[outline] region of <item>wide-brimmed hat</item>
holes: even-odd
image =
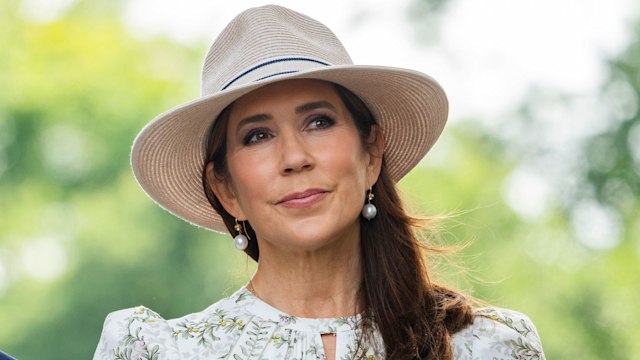
[[[280,6],[270,5],[246,10],[232,20],[213,43],[206,56],[202,71],[201,97],[159,115],[142,129],[133,143],[131,162],[135,177],[146,193],[162,207],[177,216],[195,225],[216,231],[227,232],[221,217],[215,212],[205,196],[201,179],[205,158],[205,137],[212,123],[224,108],[240,97],[262,86],[287,79],[317,79],[336,83],[348,89],[363,100],[381,126],[385,137],[384,158],[391,177],[397,181],[410,171],[430,149],[440,135],[447,119],[448,105],[445,93],[436,81],[427,75],[413,70],[379,66],[354,65],[346,50],[331,30],[312,18]]]

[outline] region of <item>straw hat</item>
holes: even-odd
[[[195,225],[220,232],[227,232],[222,220],[209,203],[202,188],[201,177],[204,164],[205,136],[212,122],[225,107],[243,95],[264,85],[287,79],[318,79],[340,84],[361,98],[371,111],[383,129],[385,136],[384,156],[391,177],[397,181],[412,169],[430,149],[439,136],[446,122],[448,107],[446,95],[437,82],[425,74],[412,70],[389,67],[354,65],[344,47],[330,29],[312,18],[280,6],[270,5],[246,10],[231,21],[211,46],[204,61],[202,72],[201,97],[161,114],[145,126],[134,141],[131,162],[135,177],[146,193],[162,207],[177,216]]]

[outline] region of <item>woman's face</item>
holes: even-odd
[[[226,184],[217,183],[214,190],[228,212],[240,220],[248,220],[260,240],[261,254],[266,247],[273,247],[288,251],[314,251],[337,241],[360,238],[358,218],[365,200],[366,191],[376,182],[380,170],[381,156],[374,156],[364,149],[353,119],[330,83],[316,80],[291,80],[268,85],[243,96],[234,103],[229,114],[227,130],[227,157],[229,174]],[[382,142],[377,140],[374,152],[381,154]]]

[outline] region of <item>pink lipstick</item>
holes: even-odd
[[[276,203],[285,207],[292,208],[302,208],[310,206],[319,201],[329,192],[321,189],[308,189],[304,191],[292,193],[284,197]]]

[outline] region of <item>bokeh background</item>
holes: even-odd
[[[439,144],[400,185],[408,200],[423,215],[451,214],[442,224],[441,239],[447,244],[470,244],[455,257],[467,270],[441,263],[439,277],[487,302],[527,313],[539,328],[548,359],[640,359],[640,30],[640,13],[635,1],[509,0],[351,0],[318,2],[274,1],[313,16],[330,26],[345,43],[356,63],[410,67],[433,75],[448,89],[452,110],[450,122]],[[192,227],[158,208],[136,185],[129,168],[129,146],[140,128],[158,113],[199,96],[199,66],[212,39],[236,13],[259,2],[116,0],[2,0],[0,6],[0,348],[22,359],[88,359],[93,353],[107,312],[144,303],[169,318],[200,310],[243,284],[254,269],[247,258],[233,249],[230,238]]]

